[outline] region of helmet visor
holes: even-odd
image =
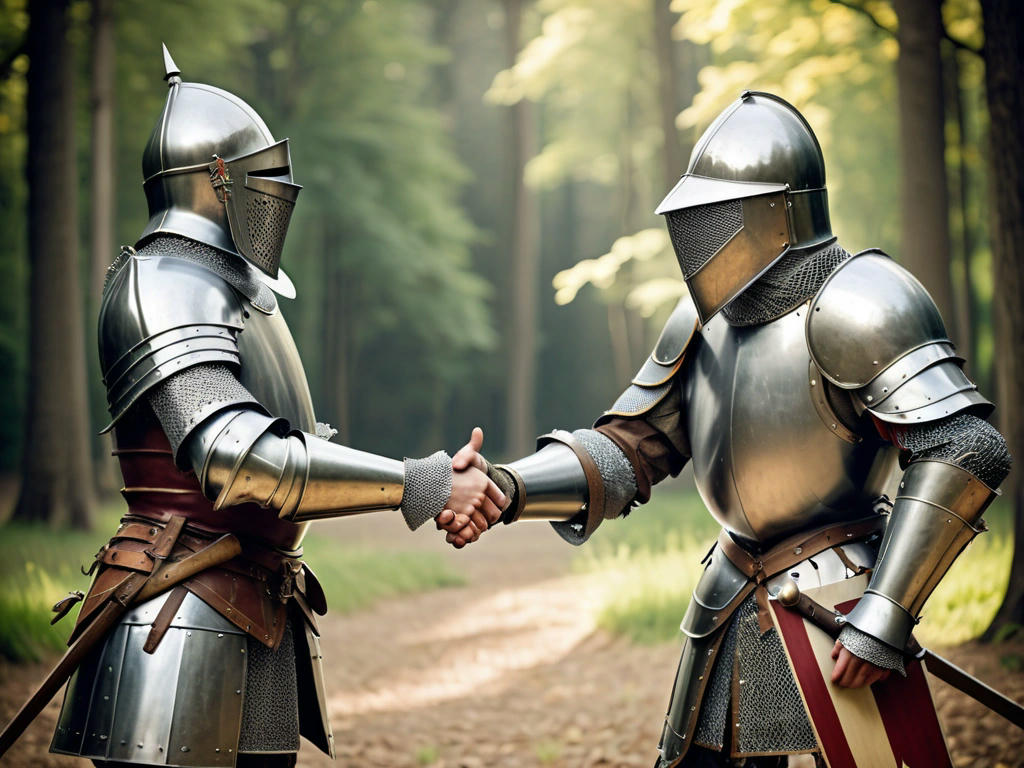
[[[702,325],[753,282],[788,250],[791,242],[791,231],[784,192],[778,192],[735,200],[731,200],[667,212],[666,217],[671,240],[690,294],[694,300]]]

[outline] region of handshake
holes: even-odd
[[[477,540],[489,527],[497,523],[510,500],[487,475],[487,463],[479,452],[483,442],[483,431],[477,426],[473,431],[469,442],[457,452],[452,461],[453,472],[451,493],[442,512],[435,519],[437,529],[446,531],[446,541],[457,549]]]

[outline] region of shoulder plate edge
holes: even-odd
[[[898,361],[919,349],[936,345],[952,346],[937,308],[927,291],[916,278],[881,251],[872,249],[857,254],[839,265],[827,278],[809,305],[805,329],[808,353],[823,376],[841,389],[858,389],[869,384]]]
[[[173,257],[140,257],[133,255],[112,279],[101,306],[99,321],[99,354],[112,419],[105,432],[147,391],[168,376],[196,364],[214,362],[235,365],[239,363],[236,335],[244,328],[246,314],[241,298],[226,281],[201,265]]]
[[[671,391],[673,379],[683,364],[686,352],[695,336],[699,324],[696,308],[691,298],[687,295],[678,302],[666,323],[652,352],[632,380],[630,385],[622,392],[611,407],[603,413],[595,423],[595,427],[616,416],[630,417],[639,416],[653,409]]]

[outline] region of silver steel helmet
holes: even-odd
[[[775,95],[748,90],[718,116],[696,144],[686,172],[657,208],[656,213],[665,214],[671,238],[689,290],[703,324],[753,282],[789,250],[815,247],[833,239],[829,220],[823,155],[811,127],[794,107]]]
[[[165,106],[143,154],[144,187],[151,216],[138,244],[161,232],[185,236],[244,258],[270,278],[278,279],[281,253],[294,204],[301,186],[293,184],[288,139],[276,142],[264,122],[250,106],[231,93],[205,84],[184,82],[165,45],[163,51],[169,91]],[[291,284],[281,272],[282,286],[270,284],[284,293]]]

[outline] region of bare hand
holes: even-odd
[[[831,653],[831,658],[836,662],[831,677],[831,682],[842,687],[851,688],[858,688],[882,681],[889,677],[891,670],[881,668],[869,662],[854,655],[837,640]]]
[[[458,549],[476,540],[488,527],[500,519],[501,511],[507,503],[506,495],[485,475],[486,463],[479,453],[483,440],[483,431],[478,427],[473,430],[470,442],[459,451],[453,461],[453,488],[445,509],[436,521],[438,529],[447,531],[447,541]]]
[[[481,427],[475,427],[472,431],[470,441],[457,452],[453,459],[453,469],[458,472],[466,469],[471,466],[483,472],[486,472],[486,462],[483,457],[479,452],[482,447],[484,435]]]

